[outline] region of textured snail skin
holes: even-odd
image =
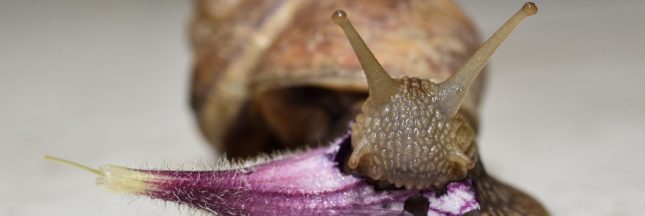
[[[461,112],[454,116],[447,116],[435,105],[437,100],[435,85],[429,81],[413,78],[403,78],[400,85],[395,94],[390,97],[390,101],[384,103],[368,99],[362,109],[362,113],[357,116],[356,121],[352,129],[354,151],[348,165],[351,169],[358,167],[369,176],[374,179],[383,179],[395,184],[397,187],[404,186],[409,189],[422,189],[432,187],[442,187],[448,182],[464,178],[468,170],[473,167],[475,158],[474,130],[470,123]]]
[[[499,216],[507,215],[514,216],[545,216],[549,214],[545,208],[535,199],[529,195],[487,174],[480,160],[476,165],[469,173],[467,178],[471,179],[475,182],[477,198],[480,203],[482,215]]]
[[[348,160],[348,167],[356,166],[364,174],[374,179],[381,179],[393,183],[398,187],[403,186],[407,189],[443,188],[452,182],[468,179],[473,181],[481,210],[481,215],[515,215],[519,216],[532,215],[538,216],[549,215],[545,208],[531,196],[487,174],[479,157],[477,147],[474,141],[476,134],[469,117],[462,110],[449,119],[433,105],[433,94],[435,85],[431,82],[414,78],[402,78],[400,87],[390,100],[384,103],[368,99],[362,108],[362,113],[357,116],[356,122],[352,127],[352,154]]]

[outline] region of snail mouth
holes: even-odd
[[[224,144],[235,142],[235,146],[225,146],[225,150],[230,157],[244,157],[253,156],[260,153],[269,153],[279,150],[287,149],[292,150],[304,147],[312,147],[325,144],[349,130],[349,124],[360,110],[361,105],[367,97],[367,93],[358,91],[337,90],[319,87],[307,86],[290,87],[268,90],[255,94],[249,102],[245,105],[236,122],[227,132],[224,138]]]

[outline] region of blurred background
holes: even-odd
[[[63,0],[0,0],[0,171],[0,215],[179,215],[181,211],[173,204],[108,193],[95,186],[93,175],[41,159],[44,154],[52,154],[94,166],[110,163],[122,165],[158,167],[212,160],[212,153],[198,133],[187,104],[190,55],[185,31],[191,12],[190,1],[148,0],[133,1]],[[490,172],[538,197],[554,215],[639,215],[645,210],[641,200],[645,190],[645,157],[640,156],[645,150],[645,70],[644,15],[645,2],[634,0],[613,1],[577,0],[573,1],[536,1],[541,12],[523,23],[498,51],[492,60],[483,112],[483,130],[479,142],[484,160]],[[470,1],[460,0],[461,4],[486,38],[521,6],[522,1]]]

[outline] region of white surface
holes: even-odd
[[[173,163],[208,159],[211,153],[198,135],[187,105],[189,54],[184,32],[190,11],[190,3],[182,1],[89,1],[69,0],[41,1],[1,0],[0,5],[0,211],[0,215],[175,215],[180,214],[173,205],[107,193],[94,186],[94,176],[40,159],[46,153],[76,160],[94,166],[109,163],[140,166],[147,162],[154,164]],[[539,197],[555,215],[639,215],[645,208],[641,202],[645,189],[645,157],[641,157],[645,149],[645,96],[645,71],[644,14],[640,13],[645,6],[642,1],[623,1],[619,2],[578,0],[574,1],[537,1],[541,12],[525,21],[494,56],[486,95],[480,144],[484,159],[490,171]],[[487,37],[512,13],[521,5],[521,1],[466,1],[461,3]]]
[[[189,54],[184,32],[190,11],[190,3],[181,1],[83,1],[79,0],[35,1],[14,0],[10,2],[2,1],[0,8],[0,132],[1,154],[0,171],[0,215],[179,215],[173,204],[165,208],[163,203],[129,197],[108,193],[96,187],[91,174],[42,160],[43,154],[51,154],[96,166],[108,163],[138,166],[148,163],[157,164],[193,161],[210,156],[209,151],[198,135],[187,105]]]

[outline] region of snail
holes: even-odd
[[[224,159],[212,170],[177,170],[137,169],[111,165],[94,168],[51,156],[45,157],[91,172],[97,176],[97,184],[110,191],[143,196],[172,202],[219,215],[511,215],[549,215],[544,207],[529,195],[488,175],[480,159],[476,142],[477,128],[477,110],[481,93],[482,71],[493,52],[523,19],[537,12],[537,6],[529,1],[477,50],[471,50],[474,40],[472,28],[452,2],[444,0],[430,1],[384,1],[362,7],[350,2],[281,1],[221,3],[211,18],[216,25],[232,25],[232,32],[208,30],[199,15],[193,24],[193,40],[196,57],[192,103],[202,131],[215,146],[230,153],[231,157],[243,157],[280,148],[292,148],[305,145],[312,136],[334,136],[330,128],[345,132],[325,146],[312,147],[237,163]],[[293,46],[289,39],[302,34],[297,31],[282,32],[290,22],[300,22],[297,18],[319,7],[343,6],[382,18],[380,24],[395,29],[386,35],[371,34],[372,40],[389,42],[388,48],[396,49],[381,63],[368,47],[356,30],[344,11],[338,10],[332,14],[333,23],[341,27],[358,61],[349,61],[343,53],[332,59],[319,56],[296,56],[315,59],[302,65],[291,62],[294,53],[303,54],[302,46]],[[393,17],[381,14],[391,10],[406,10],[405,19],[419,21],[419,15],[429,11],[439,13],[434,18],[450,25],[429,27],[432,34],[425,35],[407,25],[392,24]],[[325,53],[340,47],[337,34],[323,25],[321,36],[308,51]],[[235,17],[233,12],[253,5],[261,10],[235,22],[222,17]],[[253,41],[248,43],[217,44],[234,35]],[[304,65],[314,77],[289,74]],[[365,75],[349,82],[341,82],[356,71]],[[321,98],[344,104],[335,111]],[[404,64],[400,56],[405,52],[412,52],[406,59],[422,62]],[[311,86],[333,88],[337,91],[317,89]],[[232,58],[222,58],[221,53],[233,54]],[[214,69],[223,69],[222,74],[212,74]],[[210,1],[203,1],[198,5],[205,7]],[[249,34],[249,26],[258,30]],[[436,42],[431,46],[422,46],[427,42]],[[266,68],[267,63],[281,63]],[[305,97],[315,92],[318,97]],[[279,46],[283,39],[288,46]],[[448,58],[435,55],[447,53]],[[437,68],[437,63],[448,64]],[[306,32],[312,28],[301,28]],[[223,67],[212,67],[221,63]]]
[[[529,2],[478,50],[478,36],[472,25],[454,2],[447,0],[419,1],[277,1],[250,1],[225,2],[200,1],[190,29],[195,59],[191,103],[202,132],[210,143],[233,158],[253,156],[259,153],[322,143],[348,129],[345,125],[355,118],[356,122],[351,126],[353,151],[347,163],[348,167],[376,180],[381,180],[410,189],[441,188],[449,182],[466,178],[475,178],[483,209],[492,214],[546,215],[544,208],[530,196],[487,175],[479,158],[476,142],[478,110],[485,76],[482,71],[489,57],[520,20],[537,12],[537,7]],[[344,30],[359,60],[350,59],[344,36],[336,32],[328,21],[328,14],[338,7],[353,13],[355,24],[369,30],[364,42],[341,11],[335,12],[332,19]],[[382,63],[377,60],[364,43],[370,44]]]

